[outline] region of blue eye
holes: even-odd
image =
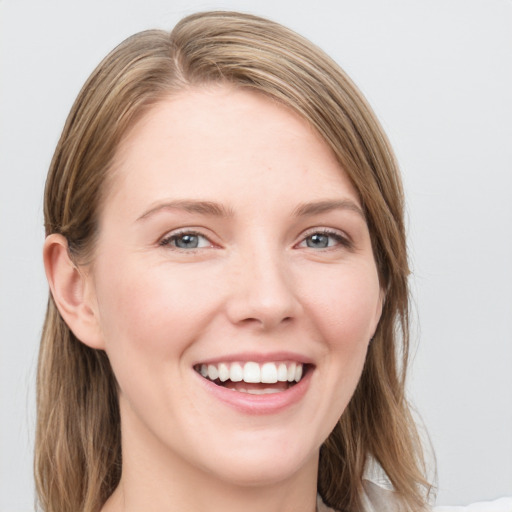
[[[181,233],[173,234],[163,239],[160,243],[161,246],[169,246],[174,248],[186,250],[189,249],[195,249],[212,246],[207,238],[197,233],[191,232],[183,232]]]
[[[341,245],[345,246],[349,246],[350,242],[345,238],[341,235],[337,233],[328,231],[319,231],[321,232],[316,232],[309,235],[301,242],[300,247],[306,247],[316,249],[326,249],[332,247]]]
[[[318,234],[318,233],[307,237],[306,242],[307,247],[314,248],[325,248],[329,246],[329,236],[325,234]]]

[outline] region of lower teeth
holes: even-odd
[[[283,390],[271,388],[257,389],[252,389],[250,390],[242,388],[237,389],[227,388],[233,391],[234,391],[251,394],[259,395],[268,394],[278,393],[282,391],[284,391]]]

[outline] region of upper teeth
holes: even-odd
[[[231,363],[227,363],[205,364],[201,364],[199,370],[202,376],[213,381],[219,379],[222,383],[229,379],[233,382],[259,383],[294,382],[300,381],[303,371],[303,364],[294,362],[268,362],[264,363],[250,362],[241,363],[235,362]]]

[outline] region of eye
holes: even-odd
[[[351,247],[351,244],[349,240],[338,232],[327,230],[321,230],[308,234],[299,245],[299,247],[306,247],[316,249],[326,249],[337,246]]]
[[[182,250],[203,248],[212,246],[211,242],[203,235],[195,232],[186,232],[173,233],[160,241],[160,245]]]

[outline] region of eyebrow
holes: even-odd
[[[166,201],[158,204],[152,207],[138,218],[137,221],[143,220],[160,211],[164,210],[181,210],[189,213],[193,213],[210,216],[221,217],[229,217],[233,216],[232,210],[226,208],[221,204],[210,201],[187,200]]]
[[[193,213],[210,216],[226,218],[234,215],[232,210],[219,203],[209,201],[185,200],[168,201],[157,204],[138,217],[137,221],[143,220],[160,211],[171,210],[181,210],[189,213]],[[328,212],[334,210],[348,210],[353,211],[361,216],[366,222],[366,217],[361,208],[354,201],[347,199],[341,200],[324,200],[313,202],[302,203],[296,207],[293,213],[298,217],[311,216]]]
[[[366,221],[366,217],[360,206],[355,202],[349,199],[345,199],[341,200],[324,200],[313,202],[304,203],[300,205],[295,209],[294,214],[299,217],[306,216],[311,216],[328,212],[334,210],[348,210],[353,211],[358,214]]]

